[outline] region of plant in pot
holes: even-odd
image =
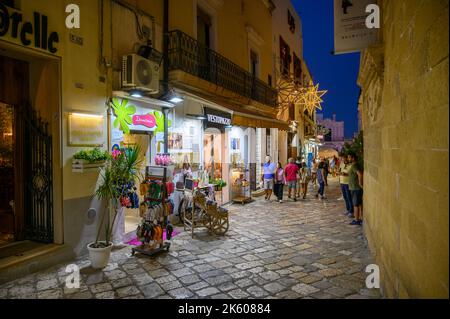
[[[222,179],[219,179],[215,180],[213,184],[215,185],[216,191],[222,191],[223,188],[227,186],[227,183]]]
[[[105,208],[99,226],[95,242],[88,244],[89,255],[92,268],[101,269],[107,266],[113,245],[112,240],[112,230],[119,214],[123,213],[121,209],[125,199],[128,195],[128,185],[138,180],[141,176],[139,169],[140,161],[139,159],[140,147],[136,146],[120,151],[114,151],[108,160],[101,174],[101,181],[97,187],[95,194],[98,199],[104,202]],[[100,239],[102,234],[104,230],[104,240]],[[112,215],[112,221],[106,217]]]

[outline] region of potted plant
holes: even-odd
[[[140,146],[135,147],[120,151],[114,151],[108,160],[101,174],[101,181],[97,188],[95,193],[97,198],[105,203],[105,207],[98,230],[95,242],[88,244],[89,255],[92,268],[101,269],[107,266],[113,245],[112,240],[112,233],[118,214],[122,213],[122,207],[124,200],[128,195],[128,185],[140,178],[140,173],[138,167],[140,163],[139,158]],[[112,221],[105,216],[109,215],[112,209]],[[99,240],[104,230],[104,241]]]
[[[96,169],[100,167],[103,167],[105,163],[109,156],[108,151],[103,151],[98,148],[95,148],[91,150],[82,150],[74,154],[72,164],[72,170],[77,173],[86,171],[87,170]]]
[[[222,191],[223,188],[227,186],[227,183],[222,179],[219,179],[215,180],[213,184],[215,185],[216,191]]]

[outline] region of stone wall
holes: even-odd
[[[364,207],[365,231],[369,244],[381,271],[382,288],[385,296],[393,298],[448,298],[449,240],[448,179],[448,113],[449,109],[448,82],[448,1],[396,0],[381,2],[382,22],[381,45],[369,49],[362,53],[359,83],[363,90],[362,105],[365,144]]]

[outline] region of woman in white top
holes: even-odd
[[[315,188],[317,184],[317,178],[318,162],[314,158],[312,162],[311,173],[311,181]]]

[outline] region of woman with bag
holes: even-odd
[[[275,178],[274,191],[275,194],[279,203],[283,203],[283,197],[284,185],[286,182],[284,174],[284,170],[281,163],[279,162],[278,162],[275,174]]]

